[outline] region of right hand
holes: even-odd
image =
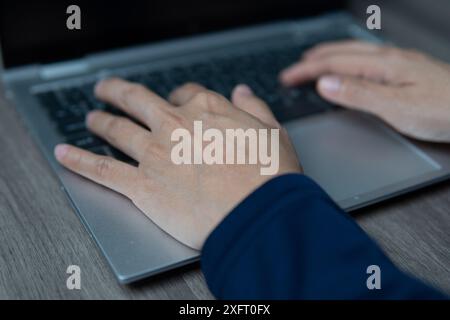
[[[134,166],[113,158],[98,155],[74,146],[58,145],[55,149],[55,156],[63,166],[91,180],[120,193],[128,198],[145,214],[161,228],[184,244],[196,249],[201,249],[209,234],[238,204],[256,189],[277,175],[302,172],[296,153],[285,130],[279,124],[265,102],[254,95],[250,88],[242,85],[234,88],[231,101],[224,97],[197,84],[186,84],[172,92],[168,101],[141,85],[118,79],[106,79],[97,84],[95,92],[98,98],[122,110],[137,121],[100,111],[91,111],[87,118],[87,126],[91,131],[136,160],[139,164]],[[250,151],[249,142],[232,149],[222,148],[223,164],[176,164],[171,155],[174,143],[171,138],[173,132],[178,129],[184,129],[194,134],[194,121],[202,121],[205,129],[213,129],[226,136],[227,129],[279,130],[278,148],[274,150],[271,135],[269,143],[270,153],[279,153],[279,166],[272,176],[261,174],[262,163],[250,164],[234,164],[226,162],[228,152],[232,152],[232,159],[237,158],[233,150],[239,150],[249,157]],[[217,142],[219,151],[221,143]]]
[[[340,42],[322,44],[306,52],[302,60],[282,72],[281,80],[285,85],[292,86],[318,79],[318,92],[325,99],[342,106],[371,113],[381,118],[401,133],[413,138],[435,142],[450,142],[450,65],[443,63],[416,51],[405,50],[356,41],[344,41]]]

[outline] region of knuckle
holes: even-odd
[[[391,47],[381,47],[380,50],[381,54],[388,58],[395,57],[399,56],[399,50],[395,48]]]
[[[202,92],[199,92],[196,97],[199,102],[201,107],[206,111],[213,113],[217,113],[221,112],[225,108],[223,108],[225,100],[225,98],[219,94],[215,92],[211,91],[206,91]]]
[[[161,126],[162,128],[167,127],[171,129],[176,128],[184,128],[186,125],[186,121],[183,115],[175,111],[171,110],[167,111],[166,115],[162,121],[161,120],[162,124]]]
[[[193,87],[193,83],[191,82],[187,82],[173,89],[170,93],[169,98],[173,98],[177,97],[182,93],[186,91],[191,91]]]
[[[193,96],[192,101],[193,104],[201,106],[205,106],[208,102],[208,97],[209,93],[206,91],[200,91],[202,92],[198,92]]]
[[[113,169],[113,161],[111,158],[107,157],[99,157],[95,162],[95,172],[97,176],[101,178],[105,178],[109,176]]]
[[[217,93],[213,92],[209,92],[209,93],[207,96],[207,105],[210,109],[212,111],[219,111],[223,109],[224,100],[225,100],[223,96]]]
[[[125,89],[122,90],[121,97],[123,102],[126,103],[132,98],[139,94],[144,90],[145,90],[144,86],[140,84],[128,84]]]
[[[157,159],[165,159],[168,157],[169,153],[167,149],[164,144],[156,142],[154,143],[150,143],[146,146],[145,153],[152,156]]]
[[[170,92],[168,99],[172,102],[176,102],[176,100],[180,100],[184,103],[186,102],[184,98],[183,100],[184,95],[189,94],[187,93],[195,92],[199,90],[197,84],[193,82],[187,82],[177,87]]]
[[[181,88],[187,90],[195,90],[201,88],[201,87],[198,83],[192,82],[188,82],[184,84]]]
[[[110,119],[106,126],[105,131],[105,135],[109,138],[114,138],[114,137],[118,131],[119,131],[123,128],[125,120],[117,117],[114,117]]]

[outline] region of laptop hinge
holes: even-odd
[[[78,60],[77,61],[58,63],[46,65],[41,67],[39,73],[41,78],[45,80],[57,79],[86,73],[90,71],[89,65],[86,61]]]

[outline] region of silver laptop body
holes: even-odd
[[[89,55],[79,59],[49,64],[29,65],[3,70],[2,77],[9,97],[54,171],[78,215],[97,243],[120,283],[128,283],[199,260],[199,253],[181,244],[161,230],[122,196],[84,179],[62,168],[53,158],[53,147],[63,139],[43,111],[36,98],[36,93],[66,86],[74,86],[110,75],[127,76],[139,70],[158,70],[181,64],[190,64],[241,50],[250,51],[275,46],[279,47],[339,28],[354,37],[374,41],[380,41],[358,26],[346,13],[338,13],[305,20],[278,22],[168,41],[153,44]],[[343,209],[350,211],[446,179],[450,173],[450,152],[443,146],[417,143],[404,138],[371,116],[341,109],[335,109],[284,122],[295,145],[306,173],[319,183]]]

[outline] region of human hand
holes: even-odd
[[[450,66],[416,51],[385,47],[374,44],[355,41],[344,41],[340,42],[322,44],[306,52],[302,60],[282,72],[280,76],[282,83],[291,86],[318,79],[317,90],[322,97],[338,105],[371,113],[379,117],[403,134],[417,139],[436,142],[450,142]]]
[[[98,98],[115,106],[143,124],[142,126],[126,118],[95,110],[87,115],[87,125],[90,130],[133,158],[140,164],[136,167],[109,157],[102,156],[68,145],[58,145],[55,149],[55,156],[62,165],[79,174],[126,196],[145,214],[160,227],[181,242],[195,249],[201,249],[208,235],[237,204],[253,191],[273,176],[260,175],[261,164],[190,164],[175,165],[171,158],[172,146],[171,135],[175,129],[184,128],[192,132],[195,121],[202,120],[204,129],[215,128],[223,132],[227,129],[279,129],[279,169],[277,175],[301,171],[297,157],[286,132],[282,129],[265,103],[254,95],[247,86],[239,85],[233,92],[232,103],[219,94],[209,91],[197,84],[187,84],[177,89],[170,95],[169,102],[142,86],[118,79],[110,79],[99,82],[95,91]],[[248,143],[244,153],[248,154]]]

